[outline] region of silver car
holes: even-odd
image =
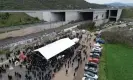
[[[98,79],[98,75],[95,74],[91,72],[85,72],[84,75],[84,77],[88,77],[96,79]]]
[[[85,66],[85,70],[84,68],[85,72],[89,72],[88,71],[93,73],[96,74],[97,74],[98,70],[98,69],[94,67],[90,67],[86,65]]]

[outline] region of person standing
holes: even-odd
[[[73,76],[75,77],[75,71]]]
[[[66,76],[68,74],[68,70],[66,68]]]
[[[73,61],[72,63],[72,68],[73,66]]]
[[[65,63],[65,67],[66,69],[66,65]]]
[[[90,48],[91,50],[91,43],[89,43]]]

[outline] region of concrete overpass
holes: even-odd
[[[49,22],[63,21],[66,22],[79,21],[83,21],[88,20],[96,22],[96,26],[98,26],[109,21],[109,20],[112,21],[118,21],[120,17],[122,10],[123,9],[112,8],[110,9],[90,9],[74,10],[16,10],[18,11],[12,10],[8,10],[0,11],[1,12],[24,12],[29,15],[33,17],[37,17],[41,20],[43,20]]]

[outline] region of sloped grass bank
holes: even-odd
[[[119,44],[105,44],[104,47],[103,51],[103,55],[101,59],[99,72],[99,80],[132,80],[133,78],[133,48],[123,45]]]

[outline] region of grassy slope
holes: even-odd
[[[108,45],[104,45],[104,49],[106,49],[102,52],[104,53],[103,56],[104,62],[101,62],[100,65],[100,79],[98,80],[132,80],[133,78],[133,69],[132,71],[133,65],[133,49],[122,45],[110,44],[106,44]],[[103,68],[104,66],[105,64],[105,68]]]
[[[105,48],[103,48],[103,51],[102,56],[100,60],[99,69],[99,80],[107,80],[106,73],[106,54],[103,52],[105,52]]]
[[[83,0],[0,0],[0,10],[13,10],[11,9],[15,10],[14,9],[18,10],[22,9],[23,10],[27,9],[25,10],[29,10],[33,9],[31,10],[36,10],[41,9],[39,10],[44,9],[82,9],[91,7],[92,8],[105,8],[106,6],[95,4],[91,4]]]
[[[132,9],[128,8],[130,9],[123,9],[121,16],[121,18],[132,18],[133,20],[133,9],[131,8]]]
[[[0,27],[11,26],[19,25],[24,24],[32,23],[39,22],[39,20],[35,20],[35,18],[31,17],[24,13],[10,13],[10,15],[8,19],[4,20],[5,21],[4,25],[0,20]],[[29,19],[31,20],[26,20]],[[21,23],[20,21],[21,19]]]

